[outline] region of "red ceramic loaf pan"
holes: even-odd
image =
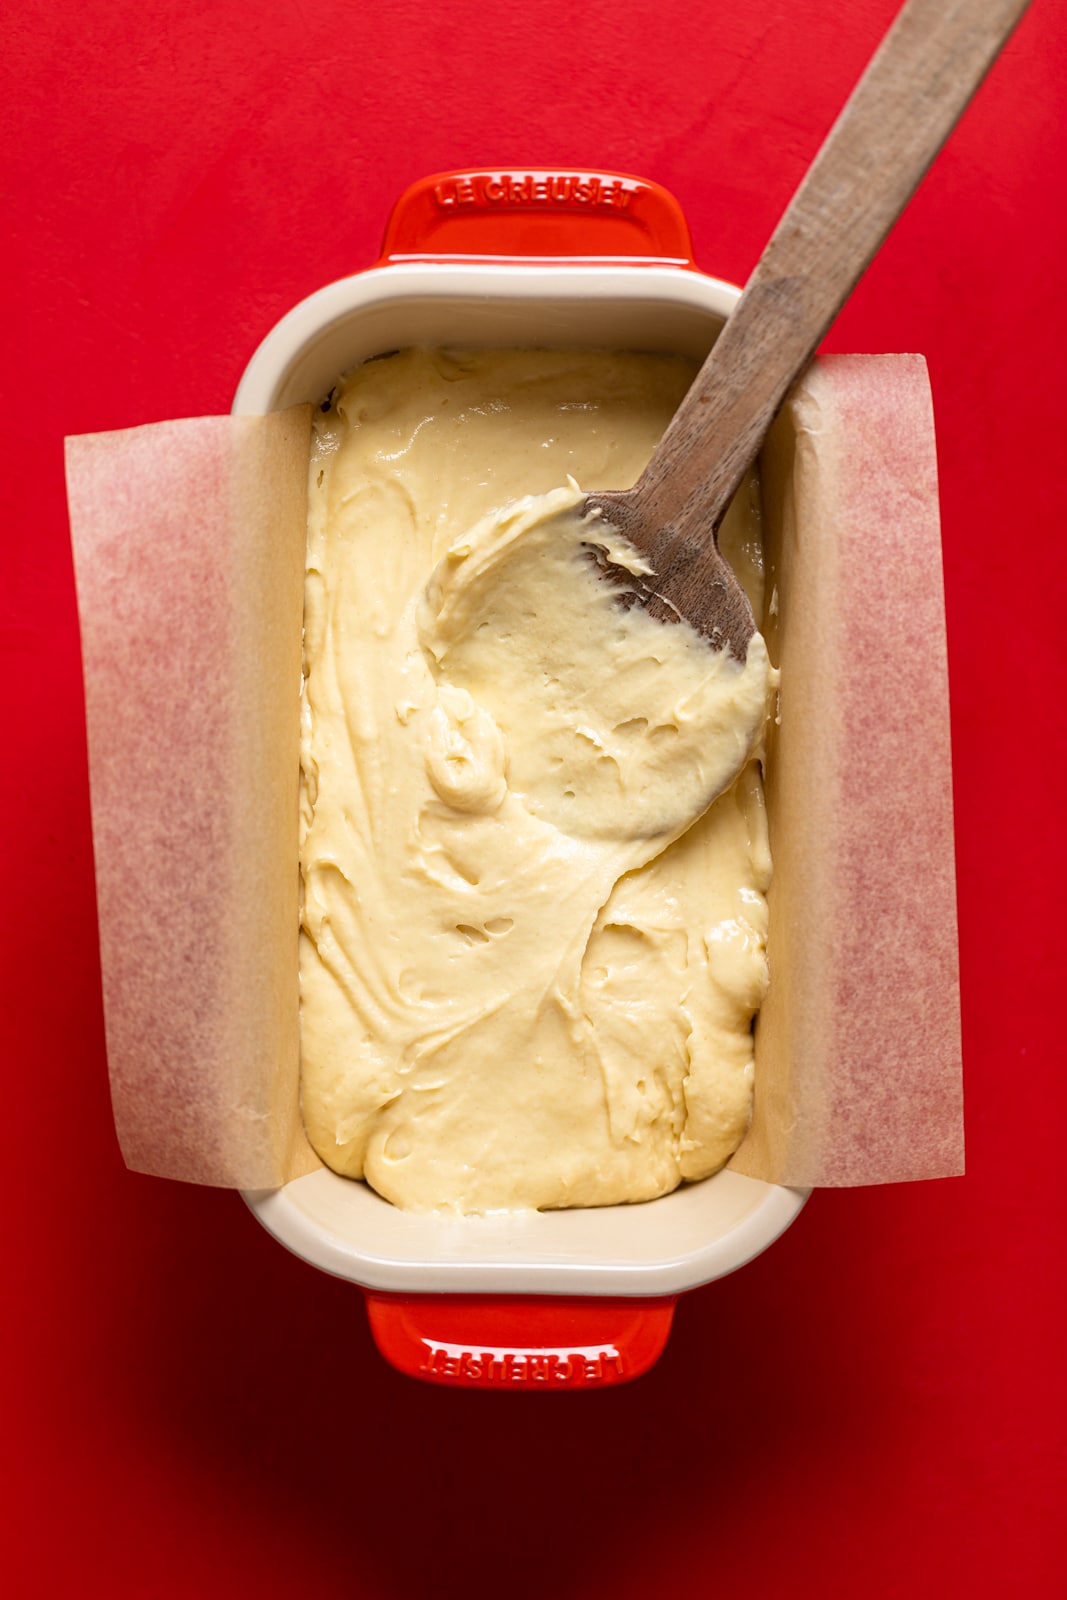
[[[322,1169],[273,1190],[244,1195],[259,1220],[278,1240],[314,1266],[363,1286],[378,1348],[398,1369],[426,1380],[458,1386],[546,1390],[602,1387],[646,1372],[664,1347],[677,1295],[739,1268],[774,1241],[801,1209],[807,1194],[726,1171],[643,1205],[455,1219],[409,1214],[388,1205],[366,1186]],[[290,311],[266,337],[244,372],[232,410],[248,415],[324,399],[340,373],[369,357],[415,344],[448,344],[646,349],[703,358],[738,297],[738,290],[695,269],[686,221],[676,201],[658,185],[618,173],[518,170],[440,173],[416,184],[401,197],[388,223],[381,258],[372,268],[327,286]]]

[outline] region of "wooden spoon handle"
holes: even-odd
[[[743,294],[633,494],[644,519],[672,529],[681,538],[716,529],[789,388],[808,363],[836,315],[921,180],[1027,6],[1030,0],[908,0],[848,101],[778,225]]]

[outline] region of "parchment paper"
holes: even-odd
[[[114,1113],[124,1159],[132,1169],[207,1184],[268,1188],[319,1164],[304,1136],[298,1110],[298,742],[309,407],[265,417],[196,419],[67,440],[67,477],[83,654],[105,1021]]]
[[[196,419],[67,440],[68,491],[82,633],[107,1044],[116,1124],[126,1164],[161,1176],[242,1188],[271,1188],[318,1166],[299,1119],[297,831],[300,661],[309,409],[267,416]],[[770,900],[771,988],[757,1028],[757,1091],[752,1131],[729,1165],[753,1176],[800,1186],[870,1183],[947,1175],[962,1171],[962,1114],[947,681],[933,421],[921,357],[833,357],[811,370],[776,425],[763,465],[770,592],[778,593],[767,639],[782,673],[780,719],[769,740],[767,795],[775,868]]]
[[[795,1186],[867,1184],[957,1174],[963,1171],[963,1119],[949,705],[934,423],[926,367],[921,356],[830,357],[811,368],[780,415],[761,458],[768,594],[774,596],[766,629],[771,659],[781,670],[780,716],[769,737],[766,788],[774,870],[769,899],[771,986],[758,1022],[755,1112],[750,1134],[729,1165],[742,1172]]]

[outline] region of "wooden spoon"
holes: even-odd
[[[636,580],[589,545],[602,570],[661,621],[685,619],[713,643],[744,661],[755,623],[745,593],[718,550],[715,535],[787,392],[809,363],[820,341],[916,188],[1030,1],[1026,0],[908,0],[858,84],[783,216],[736,306],[636,487],[626,492],[595,491],[585,501],[638,549],[654,570],[648,580]]]

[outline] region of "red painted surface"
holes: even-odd
[[[749,1593],[762,1597],[1063,1595],[1067,1582],[1063,1532],[1065,1051],[1059,1012],[1064,950],[1064,303],[1067,29],[1062,6],[1038,1],[827,342],[832,350],[921,350],[929,359],[938,418],[952,686],[970,1172],[958,1182],[817,1195],[782,1241],[736,1276],[682,1298],[665,1355],[637,1384],[544,1402],[428,1387],[393,1373],[375,1353],[360,1295],[282,1252],[233,1196],[134,1177],[122,1168],[110,1126],[103,1055],[75,610],[61,479],[62,434],[222,410],[262,333],[303,294],[375,259],[393,200],[427,172],[610,169],[660,182],[682,202],[700,267],[740,282],[895,7],[892,0],[645,3],[367,0],[347,8],[228,0],[12,0],[3,17],[5,401],[0,650],[6,756],[0,813],[6,1090],[5,1582],[16,1595],[571,1596]]]

